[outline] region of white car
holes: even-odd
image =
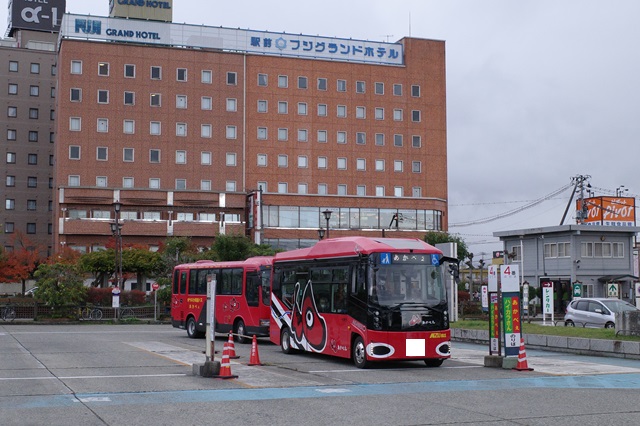
[[[637,311],[638,309],[633,305],[623,300],[611,298],[579,298],[570,302],[566,309],[565,319],[565,326],[573,326],[578,325],[584,327],[594,327],[615,328],[615,314],[619,312],[630,311]]]
[[[39,287],[34,287],[30,289],[25,291],[24,295],[27,296],[33,296],[37,290],[38,288]]]

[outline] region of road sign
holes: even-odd
[[[608,297],[617,298],[619,294],[619,285],[615,283],[608,283],[607,286],[607,291]]]
[[[501,265],[500,269],[501,283],[501,288],[502,292],[519,292],[519,265],[512,264],[508,265]]]
[[[157,283],[153,283],[152,286],[151,285],[153,291],[155,291],[159,289],[159,284]]]
[[[582,285],[580,282],[576,282],[574,283],[573,284],[573,298],[581,298],[582,296]]]

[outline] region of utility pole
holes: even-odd
[[[573,200],[573,196],[577,193],[579,194],[578,199],[579,208],[576,212],[576,224],[582,224],[588,218],[588,207],[584,197],[585,189],[589,190],[592,186],[587,182],[585,186],[586,181],[592,177],[589,175],[579,175],[571,178],[572,183],[574,184],[574,188],[562,218],[560,225],[563,225],[565,219]]]

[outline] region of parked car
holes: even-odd
[[[37,290],[38,288],[39,287],[34,287],[30,289],[25,291],[24,295],[27,296],[33,296]]]
[[[565,326],[573,326],[577,325],[585,327],[596,327],[615,328],[615,314],[619,312],[630,311],[637,311],[638,309],[633,305],[623,300],[610,298],[579,298],[570,302],[566,309],[565,319]]]

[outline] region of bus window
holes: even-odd
[[[179,293],[182,294],[186,294],[187,286],[187,271],[181,271],[180,280],[180,288]]]
[[[179,292],[179,282],[180,272],[179,270],[175,270],[173,280],[173,286],[172,290],[173,294],[178,294]]]
[[[271,291],[270,287],[271,283],[271,270],[269,269],[262,270],[260,275],[261,279],[262,297],[262,302],[264,306],[269,306],[271,302]]]
[[[260,278],[256,273],[252,272],[247,274],[246,279],[246,299],[248,306],[258,306],[259,300],[259,296]]]
[[[207,293],[207,277],[211,272],[211,270],[205,269],[200,269],[196,270],[191,271],[189,287],[189,294],[206,295]]]

